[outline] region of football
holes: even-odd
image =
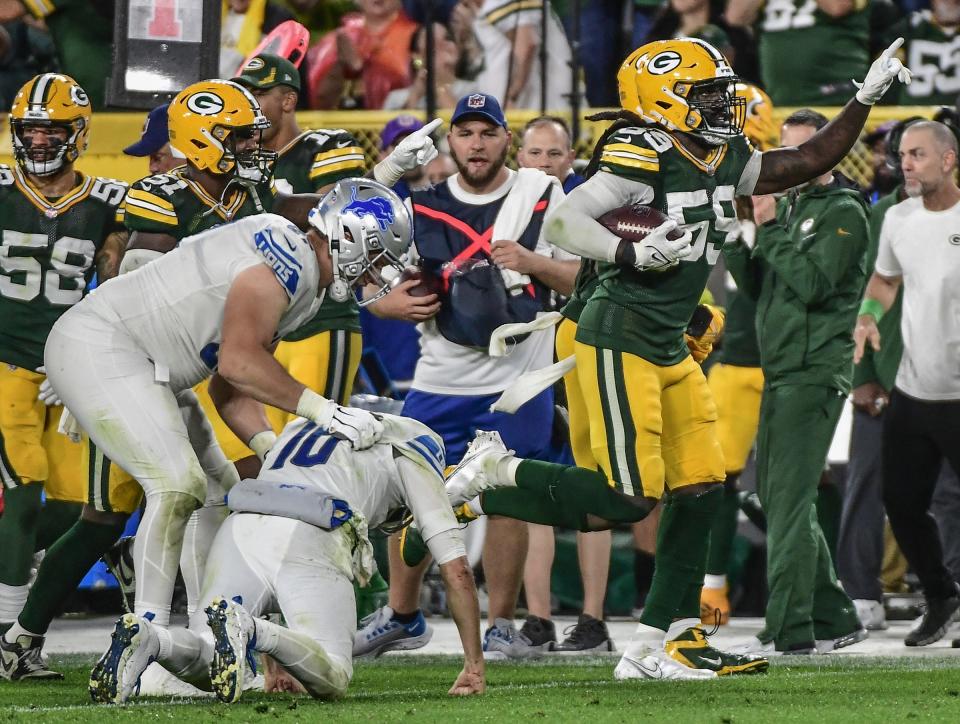
[[[422,269],[415,267],[407,267],[400,275],[396,283],[398,285],[406,281],[415,280],[419,281],[419,283],[409,288],[406,292],[411,296],[418,297],[422,297],[434,294],[439,294],[442,290],[442,283],[440,279]]]
[[[640,242],[654,229],[670,219],[667,215],[652,207],[641,205],[628,205],[606,212],[598,220],[603,226],[621,238],[633,242]],[[668,238],[673,239],[681,237],[683,232],[679,228],[669,233]]]

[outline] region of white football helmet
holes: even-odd
[[[359,303],[364,306],[384,296],[390,290],[390,282],[404,269],[404,261],[412,241],[412,222],[409,212],[400,197],[386,186],[368,178],[348,178],[338,182],[308,214],[308,223],[327,239],[333,264],[334,280],[328,289],[329,296],[338,301],[345,301],[350,298],[353,288],[362,282],[380,284],[377,294]]]

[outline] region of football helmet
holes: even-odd
[[[260,181],[268,177],[277,153],[263,150],[261,140],[262,131],[270,126],[257,101],[249,91],[234,82],[225,80],[206,80],[188,86],[175,97],[168,109],[168,127],[171,146],[183,154],[191,166],[217,174],[230,174],[253,181]],[[238,150],[239,142],[256,138],[255,146]]]
[[[748,83],[738,82],[736,86],[736,95],[745,100],[745,120],[743,130],[744,135],[762,152],[778,146],[778,129],[773,116],[773,104],[768,95],[758,87]]]
[[[722,145],[742,132],[745,116],[745,100],[737,96],[734,87],[738,79],[724,56],[710,44],[698,39],[686,38],[651,42],[635,50],[623,63],[617,76],[621,107],[668,130],[688,133],[711,145]]]
[[[337,301],[346,301],[351,295],[352,289],[362,281],[379,284],[380,288],[375,295],[361,302],[362,307],[384,296],[390,289],[391,283],[404,268],[404,261],[412,241],[412,219],[402,200],[389,188],[373,180],[364,178],[348,178],[338,182],[308,214],[308,223],[327,239],[333,266],[334,280],[328,289],[330,296]]]
[[[81,86],[69,76],[55,73],[46,73],[34,77],[21,88],[15,97],[10,114],[10,121],[14,155],[17,162],[26,172],[39,176],[49,175],[59,171],[64,165],[73,163],[87,148],[89,128],[92,115],[90,101]],[[48,138],[48,145],[34,147],[32,140],[24,132],[26,128],[35,126],[62,128],[67,132],[65,140]]]

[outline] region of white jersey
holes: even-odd
[[[928,211],[920,198],[910,198],[890,208],[885,216],[881,232],[875,270],[885,277],[903,277],[903,300],[901,326],[904,349],[895,383],[898,388],[911,397],[923,400],[960,400],[960,248],[960,203],[944,211]]]
[[[409,510],[426,541],[443,532],[458,529],[458,525],[444,487],[444,449],[442,439],[428,427],[412,419],[383,414],[384,432],[379,443],[360,451],[354,450],[349,443],[332,436],[312,422],[299,417],[286,426],[265,460],[258,479],[271,482],[310,485],[347,502],[352,510],[362,513],[371,529],[387,523],[399,522]]]
[[[226,298],[233,281],[245,270],[259,264],[269,266],[288,295],[289,305],[280,320],[277,339],[296,329],[315,314],[320,302],[318,295],[319,271],[315,253],[305,235],[285,218],[270,213],[245,218],[184,239],[177,248],[139,269],[106,282],[72,309],[78,314],[93,313],[106,320],[116,329],[123,329],[157,366],[168,369],[171,388],[177,390],[190,388],[216,371]],[[64,333],[70,334],[70,316],[65,315],[58,325]]]

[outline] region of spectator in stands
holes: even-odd
[[[960,475],[960,371],[955,353],[960,346],[960,319],[955,312],[957,301],[956,281],[960,276],[960,237],[956,233],[960,219],[960,190],[956,182],[958,141],[947,125],[920,120],[905,129],[898,148],[908,199],[890,209],[882,225],[874,273],[869,280],[854,335],[858,362],[868,344],[877,353],[887,344],[878,327],[903,289],[900,327],[904,350],[884,418],[881,450],[884,506],[897,542],[921,582],[927,606],[921,622],[904,638],[907,646],[925,646],[942,638],[960,605],[960,586],[945,564],[940,531],[929,510],[941,465],[944,460]]]
[[[501,0],[462,0],[478,11],[473,27],[483,51],[486,65],[477,77],[477,86],[487,93],[504,98],[504,108],[562,110],[570,107],[567,98],[572,89],[571,49],[563,28],[548,0],[531,0],[524,2],[505,3]],[[544,43],[549,65],[548,69],[541,67],[541,47]],[[542,34],[543,13],[546,13],[546,38]]]
[[[52,40],[43,23],[27,16],[19,20],[0,25],[0,108],[9,109],[19,88],[35,75],[55,70],[55,51]]]
[[[224,0],[221,17],[220,72],[221,78],[230,78],[236,75],[243,60],[254,51],[262,38],[283,22],[294,18],[288,10],[269,0]]]
[[[881,124],[864,136],[863,142],[869,148],[873,178],[870,186],[865,190],[865,196],[870,204],[876,204],[881,198],[886,196],[896,189],[900,181],[899,174],[899,161],[896,161],[896,168],[890,164],[891,157],[887,153],[887,144],[888,134],[899,123],[894,120]]]
[[[888,42],[902,36],[905,40],[900,57],[914,72],[911,84],[899,84],[897,100],[898,105],[953,105],[960,91],[960,57],[957,52],[957,33],[960,28],[960,2],[956,0],[931,0],[929,9],[916,10],[891,28],[882,42]]]
[[[760,67],[764,86],[775,106],[844,105],[855,90],[851,79],[863,77],[869,64],[869,13],[866,2],[858,0],[770,0],[764,4],[764,0],[728,0],[725,17],[730,26],[748,28],[754,24],[762,10],[763,14],[756,26],[758,35]]]
[[[521,145],[518,151],[518,166],[529,168],[537,168],[561,180],[565,193],[569,193],[577,186],[584,182],[584,177],[574,171],[573,165],[576,155],[567,123],[561,117],[541,116],[530,121],[526,124],[521,137]]]
[[[390,91],[407,87],[412,81],[410,65],[411,57],[411,40],[417,26],[403,11],[399,0],[356,0],[361,13],[352,13],[345,16],[337,30],[324,36],[308,53],[308,83],[311,107],[318,109],[351,108],[380,109]]]
[[[72,77],[86,92],[95,111],[104,108],[106,80],[111,73],[114,2],[111,0],[3,0],[0,4],[0,24],[23,18],[29,14],[45,23],[53,42],[60,71]]]
[[[436,22],[433,26],[434,42],[434,83],[437,107],[444,109],[452,109],[460,97],[476,91],[476,83],[457,77],[458,70],[461,66],[461,57],[460,50],[451,31]],[[426,107],[427,75],[426,52],[426,28],[421,26],[413,36],[411,47],[411,73],[414,81],[407,87],[391,91],[384,102],[383,110],[412,109],[422,109]]]
[[[133,144],[124,148],[123,153],[130,156],[139,157],[149,157],[149,171],[151,175],[163,174],[184,163],[184,156],[170,145],[168,133],[167,110],[169,104],[164,104],[153,109],[148,115],[144,123],[140,140]]]
[[[686,37],[701,39],[709,43],[723,53],[731,65],[736,65],[735,49],[728,34],[722,27],[722,18],[718,15],[714,17],[710,0],[668,0],[654,19],[648,35],[648,41]]]

